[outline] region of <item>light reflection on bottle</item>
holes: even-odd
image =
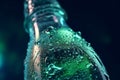
[[[93,49],[90,45],[90,43],[87,43],[84,38],[81,37],[81,33],[79,32],[75,32],[66,24],[65,19],[65,15],[64,11],[60,6],[56,0],[50,0],[52,1],[46,0],[33,0],[35,1],[30,0],[26,0],[25,3],[25,27],[28,32],[30,36],[30,41],[28,45],[27,54],[25,61],[25,80],[109,80],[109,76],[108,76],[103,64]],[[31,10],[30,6],[30,4],[33,8]]]

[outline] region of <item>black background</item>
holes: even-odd
[[[91,44],[102,60],[108,72],[111,79],[112,80],[120,80],[119,75],[120,77],[120,54],[119,37],[120,28],[119,30],[120,24],[120,15],[119,17],[120,11],[119,6],[119,1],[115,0],[99,0],[94,1],[88,0],[58,0],[63,8],[64,8],[68,15],[68,19],[67,22],[72,29],[76,31],[81,31],[82,35],[86,40],[87,41],[91,43]],[[4,53],[4,62],[3,66],[0,70],[0,79],[3,80],[23,80],[23,73],[24,67],[23,62],[26,54],[27,44],[29,40],[29,38],[28,34],[24,31],[23,24],[24,19],[23,8],[23,0],[0,0],[0,41],[2,41],[6,46]]]

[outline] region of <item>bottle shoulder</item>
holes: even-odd
[[[63,27],[54,29],[55,28],[51,27],[41,32],[38,42],[38,44],[46,46],[46,45],[49,46],[49,45],[52,46],[52,45],[55,46],[53,45],[60,46],[60,45],[63,46],[61,45],[65,46],[66,44],[66,46],[74,43],[75,41],[74,42],[75,38],[75,34],[76,35],[74,31],[67,27]],[[79,38],[76,39],[79,40],[80,40],[80,36]]]

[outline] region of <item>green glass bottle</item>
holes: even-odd
[[[25,22],[24,21],[25,28],[28,33],[30,37],[30,41],[28,45],[27,53],[24,65],[25,65],[24,76],[25,74],[24,79],[27,80],[109,80],[109,77],[101,61],[89,43],[86,42],[81,36],[80,32],[74,32],[65,22],[67,18],[65,12],[61,7],[57,1],[58,0],[26,0],[24,4]]]

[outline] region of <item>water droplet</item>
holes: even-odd
[[[46,34],[50,34],[51,30],[55,29],[54,28],[53,26],[49,26],[45,31]]]
[[[98,77],[99,76],[95,76],[96,80]]]
[[[56,43],[59,44],[58,40]]]
[[[51,48],[50,50],[49,48],[49,51],[53,51],[54,49],[55,48]]]
[[[73,53],[76,54],[78,54],[78,52]]]
[[[75,38],[79,38],[81,37],[77,34],[75,34],[74,36]]]
[[[71,52],[70,54],[69,52],[69,56],[72,56]]]
[[[86,65],[87,68],[92,67],[90,66],[94,66],[90,63]]]
[[[78,64],[80,62],[81,62],[83,58],[83,56],[79,55],[78,55],[76,59]]]
[[[79,34],[77,35],[81,36],[81,32],[80,31],[76,33]]]
[[[54,44],[50,43],[49,42],[49,46],[52,46]]]
[[[64,53],[67,53],[66,49],[65,51],[64,49]]]
[[[87,43],[87,45],[89,48],[91,44],[89,43]]]
[[[50,34],[50,32],[46,30],[45,32],[46,34]]]
[[[58,67],[53,64],[49,64],[51,65],[48,65],[48,67],[46,71],[46,74],[51,75],[55,75],[56,72],[62,69],[61,67]]]
[[[98,69],[94,68],[94,72],[95,71]]]

